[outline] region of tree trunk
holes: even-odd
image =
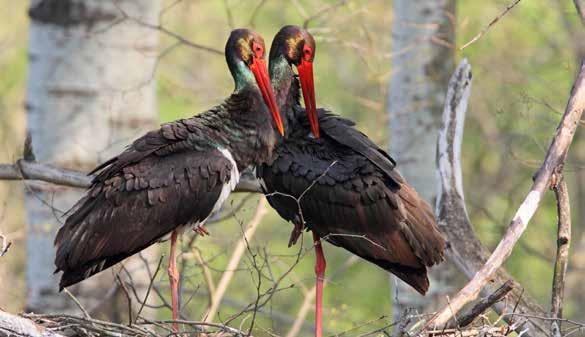
[[[392,76],[390,81],[388,105],[390,137],[391,141],[390,152],[398,162],[398,167],[409,183],[413,185],[420,195],[432,204],[437,188],[435,161],[437,134],[449,78],[454,68],[455,0],[422,1],[418,0],[395,0],[392,30]],[[431,287],[426,297],[422,297],[406,284],[394,278],[395,286],[393,300],[394,319],[398,317],[406,308],[412,308],[421,312],[425,309],[432,309],[453,284],[454,267],[444,263],[438,269],[430,271]]]
[[[154,73],[157,55],[158,32],[140,25],[126,16],[157,25],[159,9],[159,0],[88,1],[84,0],[31,0],[29,12],[30,19],[29,68],[26,106],[28,127],[32,140],[32,147],[36,160],[74,169],[88,170],[117,152],[134,137],[152,127],[157,120]],[[79,190],[38,184],[26,184],[25,199],[27,222],[27,247],[26,278],[28,290],[27,310],[50,312],[72,311],[75,305],[68,297],[57,292],[58,275],[53,275],[54,265],[53,237],[64,218],[62,212],[68,210],[81,195]],[[93,293],[97,299],[104,296],[104,286],[112,287],[111,273],[102,273],[110,280],[98,282],[84,282],[79,293],[83,303],[89,306],[87,296]]]

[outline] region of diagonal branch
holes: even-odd
[[[585,0],[573,0],[578,14],[580,18],[582,23],[585,25]]]
[[[480,270],[489,258],[489,252],[482,244],[475,233],[467,212],[462,183],[461,160],[461,146],[463,139],[465,116],[471,89],[471,67],[464,58],[458,66],[450,80],[446,97],[442,123],[440,128],[437,149],[437,171],[439,179],[438,197],[436,203],[436,212],[440,229],[447,237],[449,243],[446,250],[447,256],[470,279]],[[509,295],[510,301],[496,305],[496,309],[499,313],[517,311],[537,316],[547,315],[533,299],[523,293],[521,285],[508,274],[503,268],[499,268],[493,277],[494,282],[483,289],[483,294],[487,295],[495,290],[495,285],[502,284],[510,280],[514,289]],[[531,319],[528,323],[533,325],[531,331],[533,336],[537,335],[539,331],[545,332],[549,329],[542,321]],[[517,302],[519,307],[514,308]]]
[[[549,186],[552,178],[561,173],[566,156],[585,106],[585,59],[581,64],[580,70],[575,81],[568,104],[560,122],[542,165],[535,176],[533,186],[511,221],[504,236],[487,261],[468,284],[461,290],[451,302],[449,307],[441,310],[429,320],[425,326],[436,325],[442,325],[449,321],[454,313],[458,312],[464,305],[477,298],[484,286],[488,283],[510,254],[538,207],[544,193]]]

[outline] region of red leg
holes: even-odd
[[[168,273],[170,282],[172,302],[172,319],[176,321],[179,317],[178,289],[179,276],[176,264],[176,250],[177,238],[178,234],[177,231],[173,231],[171,235],[171,242]],[[173,322],[173,329],[176,333],[178,330],[178,324]]]
[[[316,272],[316,292],[315,327],[315,337],[322,337],[322,307],[323,287],[324,275],[326,267],[326,262],[321,244],[320,238],[314,231],[313,233],[314,243],[316,255],[315,274]]]

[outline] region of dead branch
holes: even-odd
[[[429,331],[425,333],[425,336],[432,337],[470,337],[479,336],[502,337],[507,336],[507,327],[493,327],[486,326],[478,328],[464,330],[456,329],[446,329]]]
[[[474,43],[487,33],[488,30],[494,25],[502,18],[513,8],[522,0],[515,0],[514,2],[510,4],[499,14],[493,19],[490,22],[487,26],[482,29],[482,31],[472,38],[469,42],[465,43],[462,47],[459,48],[459,50],[462,50]]]
[[[469,311],[461,316],[457,321],[458,327],[462,328],[466,327],[472,323],[476,318],[482,314],[492,306],[503,298],[513,289],[513,285],[512,281],[507,281],[493,293],[477,302]]]
[[[267,203],[265,196],[260,198],[256,211],[252,219],[251,219],[243,236],[237,243],[231,256],[225,271],[222,276],[218,284],[215,292],[211,296],[212,302],[209,309],[205,315],[204,322],[212,322],[218,309],[222,299],[229,285],[237,267],[246,249],[247,242],[254,234],[263,217],[268,212],[266,207]]]
[[[585,25],[585,0],[574,0],[574,4],[579,15],[582,23]]]
[[[12,242],[7,240],[6,236],[0,233],[0,238],[1,242],[0,249],[0,257],[4,256],[8,251],[10,247],[12,244]]]
[[[62,335],[35,323],[28,319],[18,316],[10,314],[0,310],[0,336],[17,336],[40,337],[64,337]]]
[[[447,236],[448,242],[446,253],[450,260],[470,279],[483,267],[490,255],[489,251],[484,247],[475,233],[467,212],[462,183],[461,160],[461,147],[462,143],[466,110],[471,88],[471,67],[465,59],[460,62],[451,79],[445,102],[442,124],[439,131],[437,150],[437,168],[439,179],[439,191],[436,203],[436,213],[441,231]],[[504,303],[498,303],[495,308],[498,313],[510,312],[514,310],[538,316],[546,315],[545,311],[540,307],[536,301],[524,294],[521,285],[516,281],[503,268],[499,268],[493,276],[493,284],[502,284],[511,279],[513,285],[513,289],[509,296],[511,301]],[[542,335],[547,333],[549,329],[541,320],[529,320],[532,335]],[[488,295],[496,289],[489,285],[482,289],[484,296]]]
[[[81,188],[86,188],[90,186],[93,177],[78,171],[61,168],[48,164],[40,163],[32,161],[21,160],[17,160],[15,164],[0,164],[0,180],[36,180],[51,183],[56,185]],[[234,192],[261,192],[260,187],[252,172],[244,171]]]
[[[442,325],[449,321],[454,313],[458,312],[464,305],[477,298],[482,288],[487,284],[509,255],[537,209],[544,193],[548,187],[553,175],[560,173],[574,135],[585,106],[585,60],[583,60],[577,76],[566,108],[542,165],[535,176],[533,186],[510,223],[504,236],[484,266],[477,272],[473,278],[457,295],[451,302],[450,307],[441,309],[425,326],[436,325]]]
[[[223,324],[181,320],[174,321],[170,320],[158,321],[141,318],[136,324],[127,325],[67,314],[25,314],[21,316],[13,315],[0,311],[0,336],[39,337],[63,337],[59,332],[66,331],[68,335],[75,335],[81,337],[105,336],[110,337],[122,336],[133,337],[168,337],[174,335],[169,327],[173,323],[178,323],[190,328],[185,333],[194,332],[213,335],[232,336],[240,337],[245,334],[241,331]]]
[[[571,232],[570,204],[568,191],[566,182],[561,174],[558,176],[556,185],[553,187],[557,202],[558,225],[557,248],[556,258],[554,268],[554,273],[552,290],[551,309],[551,317],[556,318],[562,318],[565,280],[568,262]],[[551,325],[551,330],[554,336],[561,336],[560,331],[560,321],[554,321]]]

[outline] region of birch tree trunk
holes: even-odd
[[[424,199],[433,204],[437,187],[435,168],[435,158],[437,135],[449,78],[454,67],[455,7],[455,0],[424,1],[420,0],[394,0],[392,32],[392,75],[390,80],[388,104],[390,139],[390,153],[397,159],[400,171]],[[393,277],[394,290],[393,301],[394,318],[398,317],[406,308],[412,308],[419,311],[432,306],[447,290],[452,283],[449,276],[456,274],[453,267],[448,267],[446,263],[430,273],[431,287],[426,297],[422,297],[406,284]]]
[[[117,152],[134,137],[152,127],[157,120],[154,73],[157,55],[158,32],[144,27],[129,19],[123,19],[127,16],[157,25],[159,10],[158,0],[128,0],[106,1],[74,0],[31,0],[29,12],[30,19],[29,46],[29,71],[26,103],[28,130],[32,138],[32,147],[37,160],[72,169],[88,170]],[[82,191],[59,187],[27,184],[25,200],[27,223],[27,310],[50,312],[72,311],[74,303],[64,295],[58,293],[58,275],[53,275],[54,265],[53,239],[66,210],[80,197]],[[87,306],[92,294],[99,298],[104,297],[104,288],[113,286],[112,274],[106,272],[102,277],[109,277],[108,281],[82,283],[79,295]]]

